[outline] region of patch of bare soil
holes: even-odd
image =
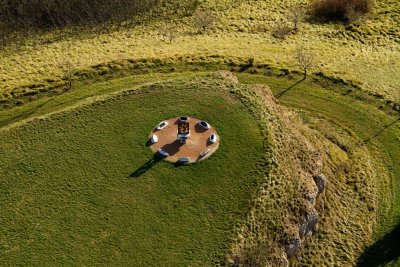
[[[149,135],[149,141],[153,135],[157,135],[158,141],[152,145],[150,142],[150,147],[155,154],[160,148],[170,155],[164,160],[174,163],[178,162],[180,158],[189,158],[189,163],[194,163],[205,159],[212,155],[217,149],[219,145],[219,137],[215,129],[210,125],[209,129],[204,128],[198,124],[201,120],[189,117],[189,124],[190,136],[183,145],[177,137],[179,116],[178,118],[174,118],[164,121],[168,123],[168,126],[158,131],[156,126]],[[217,140],[214,144],[208,140],[212,134],[217,135]],[[202,156],[201,155],[206,153],[206,155]]]

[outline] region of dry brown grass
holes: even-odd
[[[108,32],[92,35],[81,33],[75,35],[62,37],[59,33],[41,35],[23,42],[22,46],[10,47],[0,53],[1,62],[0,69],[0,97],[6,98],[11,97],[11,92],[26,86],[49,86],[52,79],[57,83],[61,81],[63,74],[62,69],[58,68],[58,63],[70,60],[78,70],[84,71],[96,65],[106,65],[118,61],[157,59],[162,61],[179,63],[183,57],[188,62],[202,58],[205,65],[211,63],[211,58],[216,55],[234,60],[238,58],[245,60],[253,56],[259,64],[268,64],[273,66],[297,69],[296,63],[291,56],[297,47],[302,45],[313,50],[317,57],[317,71],[349,81],[354,81],[360,84],[362,88],[396,101],[400,99],[398,87],[400,86],[400,75],[398,71],[400,59],[399,46],[400,13],[396,12],[397,2],[387,0],[376,4],[376,15],[365,23],[348,25],[320,24],[304,22],[300,28],[299,33],[288,36],[284,41],[279,41],[270,35],[276,24],[286,19],[288,9],[304,1],[243,1],[239,2],[221,1],[205,4],[204,8],[211,9],[219,19],[212,28],[202,35],[196,34],[197,30],[193,28],[193,19],[189,17],[173,22],[176,27],[176,36],[172,43],[161,40],[160,30],[166,22],[155,21],[147,25],[141,25],[126,29],[110,28]]]

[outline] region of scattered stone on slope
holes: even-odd
[[[287,255],[285,251],[282,251],[282,253],[279,263],[279,267],[288,267],[289,265],[289,260]]]
[[[310,204],[314,206],[316,203],[317,196],[319,192],[319,189],[314,184],[313,188],[312,188],[307,192],[306,193],[304,197]]]
[[[301,246],[301,240],[300,236],[296,236],[291,240],[290,244],[285,246],[284,249],[287,256],[287,258],[289,258],[293,256],[299,250]]]
[[[306,217],[299,225],[299,233],[300,237],[303,237],[307,235],[312,234],[315,230],[318,219],[319,218],[316,210],[314,209],[316,208],[312,208],[308,210],[307,211]]]
[[[322,174],[318,175],[317,175],[312,178],[314,179],[316,186],[317,184],[318,192],[318,193],[322,193],[324,190],[326,186],[327,181],[326,177]]]

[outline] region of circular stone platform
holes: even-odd
[[[155,154],[161,149],[169,154],[169,156],[164,158],[164,160],[174,163],[178,163],[180,158],[189,158],[189,163],[194,163],[206,159],[216,151],[219,145],[219,137],[215,129],[210,125],[209,129],[204,128],[198,124],[201,120],[192,117],[188,117],[190,134],[185,144],[182,144],[177,137],[178,129],[178,122],[180,117],[167,120],[168,124],[165,128],[157,131],[157,125],[149,135],[149,145]],[[209,137],[213,134],[217,135],[217,141],[213,143],[209,141]],[[152,144],[150,140],[153,135],[156,135],[158,139],[157,143]],[[206,155],[202,157],[201,154],[209,150],[209,151]]]

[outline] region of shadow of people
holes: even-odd
[[[175,168],[176,166],[177,168],[182,166],[187,165],[185,163],[178,161],[173,164]]]
[[[288,88],[277,94],[275,97],[278,99],[284,95],[286,93],[292,89],[297,85],[301,83],[307,79],[303,77],[303,78],[292,85]]]
[[[194,127],[195,132],[198,133],[203,133],[207,131],[207,129],[203,127],[199,124],[197,123]]]
[[[360,257],[357,262],[357,266],[368,267],[378,266],[382,266],[395,260],[397,264],[400,264],[400,222],[391,232],[387,234],[383,237],[375,242],[375,243],[365,250],[363,254]]]
[[[216,143],[211,142],[210,139],[207,139],[206,143],[206,147],[208,147],[213,145]]]
[[[179,152],[180,149],[184,144],[179,141],[181,140],[175,140],[175,141],[169,144],[164,145],[164,146],[160,148],[165,151],[171,156],[172,156]]]
[[[163,159],[159,156],[160,155],[154,154],[152,158],[132,173],[131,173],[129,177],[135,178],[139,177],[145,173],[153,167]]]
[[[151,146],[155,144],[151,141],[150,137],[146,142],[145,145],[146,147],[150,147]]]

